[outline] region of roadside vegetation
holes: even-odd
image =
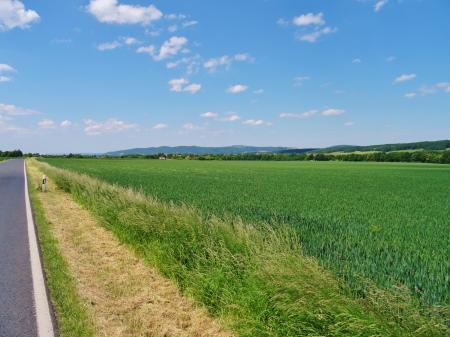
[[[253,226],[234,217],[219,218],[198,213],[195,209],[161,202],[133,190],[111,185],[92,178],[52,167],[42,163],[40,167],[64,190],[71,193],[80,203],[98,217],[106,228],[114,232],[121,241],[129,246],[164,275],[174,281],[184,293],[194,298],[208,309],[210,313],[222,319],[240,336],[443,336],[449,331],[439,313],[421,307],[401,286],[394,291],[383,290],[366,281],[359,283],[361,296],[355,296],[342,280],[329,273],[313,259],[304,256],[297,229],[279,222],[277,227],[260,222]]]
[[[67,263],[61,253],[58,242],[53,234],[53,224],[48,221],[46,217],[40,200],[38,196],[38,186],[32,176],[34,172],[27,166],[29,181],[29,192],[37,229],[37,233],[40,245],[46,279],[52,304],[54,309],[58,324],[59,336],[64,337],[90,337],[94,336],[93,326],[85,307],[79,297],[76,288],[75,280],[70,273]]]

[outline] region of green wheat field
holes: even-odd
[[[134,159],[45,159],[49,164],[87,174],[119,185],[132,187],[164,201],[195,206],[206,216],[239,217],[248,223],[268,222],[273,224],[286,223],[293,226],[298,231],[303,251],[317,258],[337,275],[343,277],[357,292],[360,276],[367,278],[384,287],[405,285],[426,304],[444,304],[449,302],[450,210],[450,167],[444,165],[322,162],[241,162],[165,161]]]

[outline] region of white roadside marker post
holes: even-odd
[[[42,180],[42,186],[41,184],[42,188],[42,192],[46,192],[46,183],[47,179],[45,175],[43,175]]]

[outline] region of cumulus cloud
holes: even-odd
[[[0,0],[0,31],[5,31],[10,30],[16,28],[25,29],[30,27],[30,25],[39,21],[40,17],[36,11],[30,9],[26,9],[22,1],[16,0]]]
[[[4,115],[13,117],[16,116],[23,116],[36,115],[40,113],[34,110],[24,108],[9,104],[0,103],[0,115]]]
[[[138,53],[146,53],[150,55],[155,61],[160,61],[167,58],[177,55],[181,50],[182,52],[183,47],[187,44],[188,40],[184,37],[173,36],[168,40],[163,43],[158,51],[154,45],[140,47],[135,51]]]
[[[248,88],[248,86],[246,85],[238,84],[236,85],[230,86],[226,91],[227,93],[234,94],[245,92]]]
[[[91,136],[100,135],[108,133],[116,133],[139,128],[137,124],[125,122],[115,118],[111,118],[107,120],[100,122],[90,119],[84,121],[85,126],[84,131],[86,135]]]
[[[241,119],[240,116],[235,113],[228,113],[227,115],[220,119],[221,121],[226,122],[233,122],[237,121]]]
[[[87,8],[88,12],[97,18],[97,20],[103,23],[118,24],[135,24],[148,25],[155,21],[159,20],[163,16],[162,12],[152,5],[144,6],[120,4],[118,0],[91,0]]]
[[[313,116],[317,113],[317,110],[311,110],[301,113],[282,113],[280,114],[280,118],[293,119],[305,119],[309,118]]]
[[[317,41],[321,36],[331,34],[336,32],[338,28],[325,27],[322,29],[316,30],[310,33],[302,34],[297,37],[300,41],[308,42],[313,43]]]
[[[354,126],[355,124],[355,122],[351,121],[347,121],[349,122],[345,122],[344,125],[348,127]]]
[[[416,74],[402,74],[394,79],[394,83],[399,83],[414,80],[416,78]]]
[[[3,73],[8,72],[16,72],[16,70],[11,66],[7,64],[0,64],[0,73],[3,72]]]
[[[418,89],[418,92],[423,96],[433,94],[440,92],[450,93],[450,82],[439,82],[432,85],[425,85]]]
[[[252,126],[256,126],[265,125],[269,126],[273,124],[272,123],[259,119],[257,120],[253,119],[243,120],[242,124]]]
[[[72,122],[69,120],[65,120],[61,122],[60,125],[61,128],[68,128],[72,126]]]
[[[413,98],[417,96],[417,93],[413,92],[409,92],[411,93],[407,93],[403,96],[406,98],[410,98],[409,99]]]
[[[139,42],[135,37],[127,36],[122,36],[124,37],[119,37],[116,41],[102,43],[96,46],[99,51],[105,51],[112,50],[116,49],[125,45],[131,45],[138,44]]]
[[[314,13],[309,13],[307,14],[302,15],[295,17],[294,16],[293,23],[294,25],[299,26],[320,25],[326,24],[323,18],[323,13],[313,14]]]
[[[202,85],[195,83],[189,84],[188,80],[184,78],[179,78],[177,79],[173,79],[169,81],[170,89],[170,91],[177,92],[187,92],[193,94],[194,94],[201,90]]]
[[[379,12],[388,2],[388,0],[380,0],[376,2],[374,6],[374,10],[375,12]]]
[[[321,112],[321,115],[326,116],[335,116],[340,115],[344,113],[345,113],[345,111],[344,109],[340,109],[330,108],[331,109],[327,109]]]
[[[4,82],[8,82],[12,80],[10,77],[4,76],[0,76],[0,83]]]
[[[113,50],[121,46],[121,44],[117,41],[112,41],[114,42],[110,42],[102,43],[97,46],[97,50],[102,51]]]
[[[233,62],[252,62],[255,60],[254,59],[250,54],[246,53],[242,53],[232,56],[224,55],[220,57],[215,58],[211,58],[204,62],[203,67],[204,65],[204,68],[211,72],[215,72],[218,68],[222,67],[226,70],[228,70],[231,66]]]
[[[48,119],[44,119],[38,122],[38,126],[43,129],[51,129],[55,127],[55,122],[52,120]]]
[[[156,124],[151,128],[156,130],[163,129],[164,129],[168,127],[168,125],[163,123],[158,123]]]
[[[253,93],[253,94],[258,95],[260,95],[264,93],[264,89],[256,89],[258,90],[254,90]]]
[[[362,62],[360,58],[356,58],[352,60],[353,65],[354,64],[358,64]]]
[[[212,112],[204,112],[206,113],[202,113],[200,116],[204,118],[216,118],[220,115],[218,113]]]

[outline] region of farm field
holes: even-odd
[[[117,184],[143,190],[147,194],[166,202],[183,203],[196,207],[206,216],[211,215],[240,217],[247,223],[269,222],[274,223],[287,223],[297,228],[304,252],[316,257],[337,274],[344,277],[357,290],[360,276],[367,277],[379,285],[388,287],[399,284],[406,284],[424,303],[449,304],[449,274],[450,239],[449,232],[450,206],[450,167],[443,165],[321,162],[277,162],[165,161],[134,159],[45,159],[49,164],[87,174]]]

